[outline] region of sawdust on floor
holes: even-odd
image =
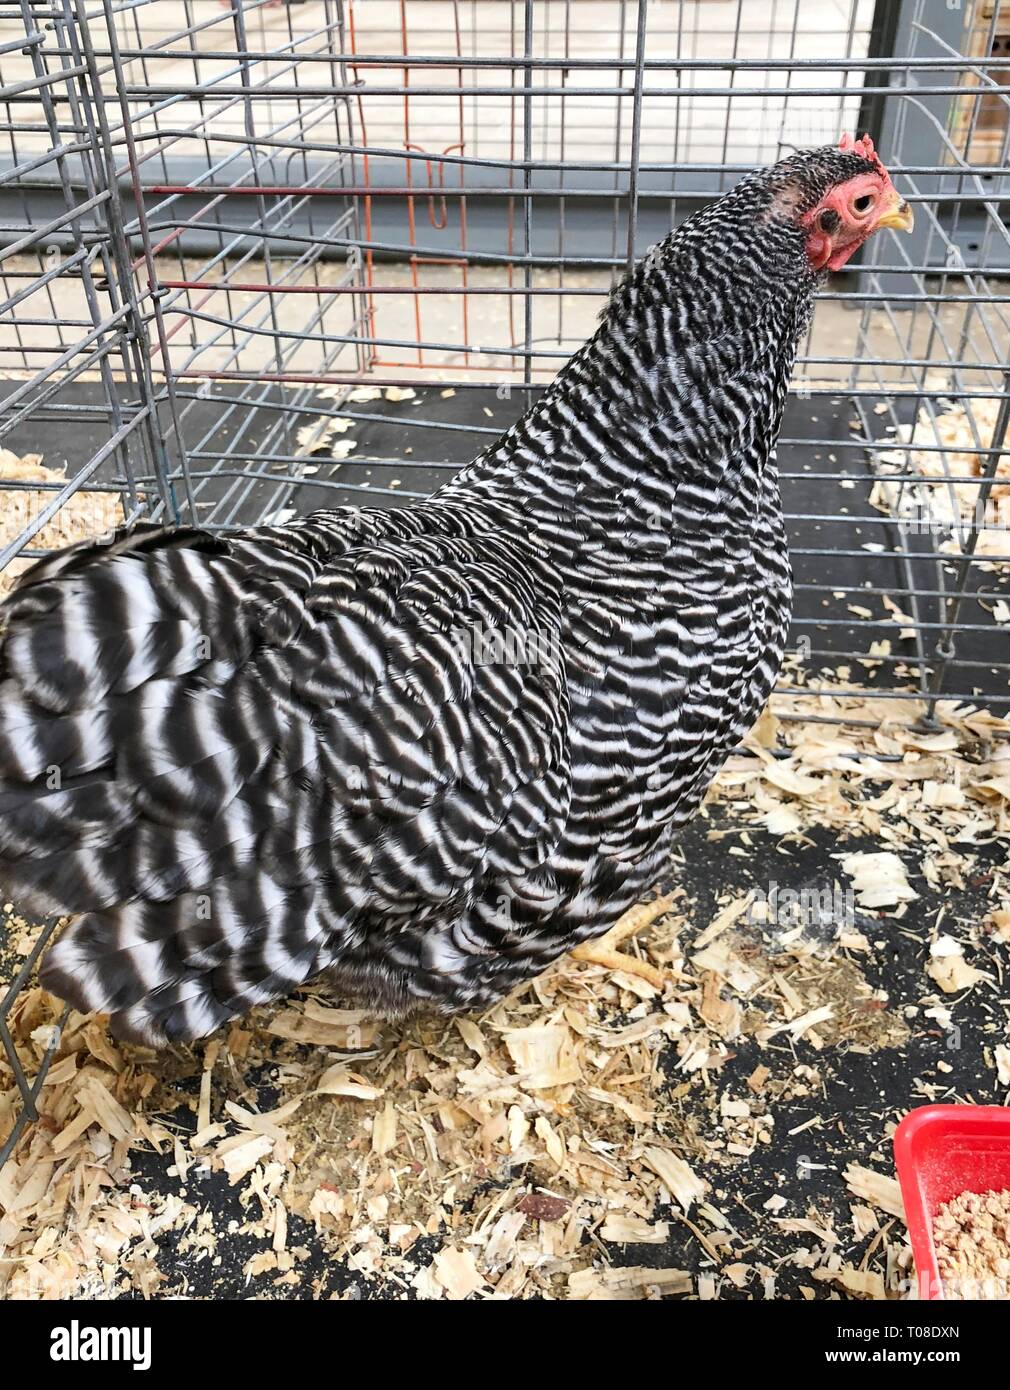
[[[40,454],[17,455],[0,447],[0,482],[25,482],[25,488],[6,488],[2,491],[3,505],[0,509],[0,550],[20,536],[53,501],[59,489],[68,483],[65,470],[46,467]],[[107,535],[124,522],[119,490],[96,489],[77,492],[64,502],[54,517],[44,524],[32,539],[33,548],[57,550],[74,543]],[[12,589],[16,578],[35,561],[16,557],[0,571],[0,599]]]

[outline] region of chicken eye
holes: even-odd
[[[859,215],[863,215],[870,210],[874,202],[874,198],[872,194],[866,194],[854,200],[852,206],[853,210]]]

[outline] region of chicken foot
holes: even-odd
[[[573,959],[583,963],[594,964],[612,971],[622,971],[642,978],[659,991],[664,989],[667,978],[666,974],[652,964],[617,950],[620,943],[639,932],[670,910],[674,901],[674,894],[668,894],[646,904],[637,904],[622,915],[612,928],[600,937],[577,946],[571,953]]]

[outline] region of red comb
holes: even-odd
[[[874,164],[882,174],[887,174],[880,159],[875,150],[872,140],[867,134],[857,139],[845,132],[841,137],[839,147],[842,151],[851,152],[861,156]]]

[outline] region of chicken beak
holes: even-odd
[[[886,228],[908,232],[912,230],[914,223],[913,211],[909,204],[901,198],[898,193],[894,192],[893,197],[884,214],[876,222],[875,229]]]

